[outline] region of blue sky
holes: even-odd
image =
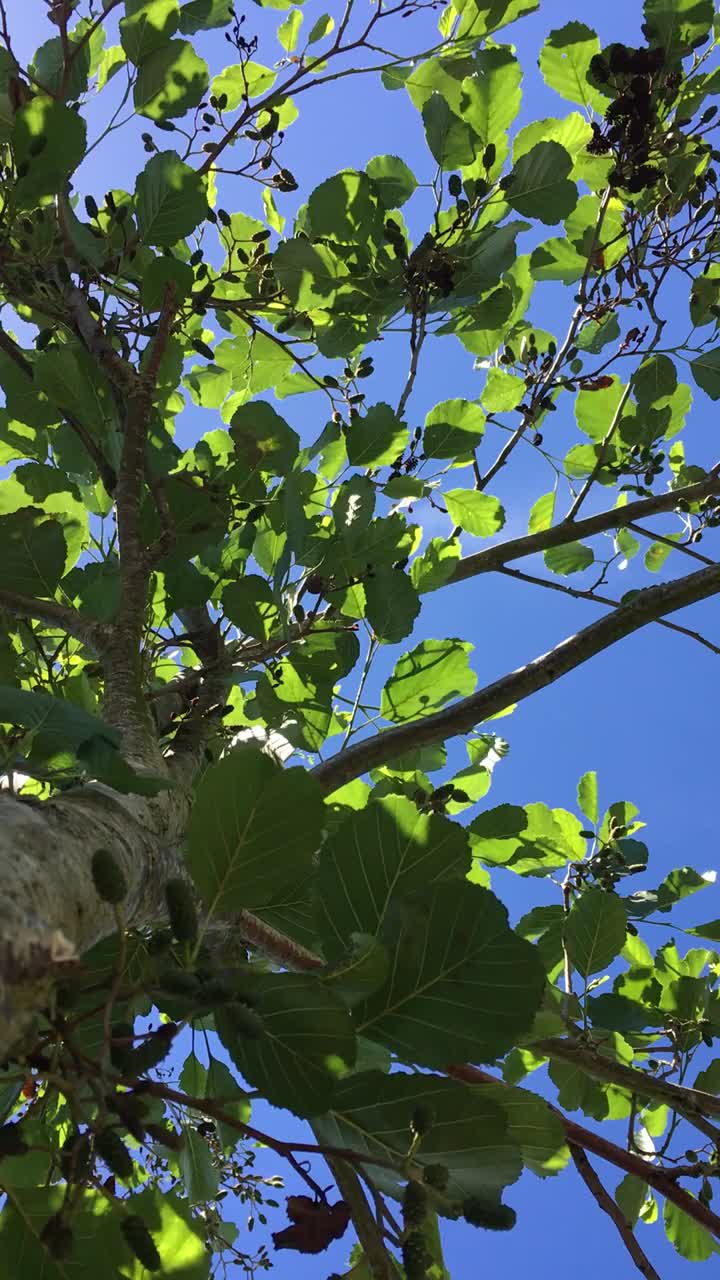
[[[718,861],[717,819],[713,802],[717,771],[715,690],[720,659],[688,640],[655,626],[633,636],[526,703],[497,726],[512,748],[497,770],[489,803],[536,801],[573,808],[577,779],[587,769],[598,770],[602,802],[633,799],[646,821],[653,884],[674,867],[688,862],[702,872]],[[448,1261],[454,1280],[464,1280],[479,1270],[489,1280],[531,1267],[534,1280],[570,1277],[581,1265],[588,1280],[614,1269],[627,1276],[632,1269],[616,1235],[570,1171],[541,1183],[529,1173],[507,1196],[518,1212],[518,1228],[503,1237],[453,1227],[448,1233]],[[600,615],[598,608],[497,576],[478,579],[426,598],[414,639],[455,634],[475,645],[473,661],[482,685],[523,664]],[[318,89],[299,98],[300,119],[288,133],[283,156],[300,181],[303,196],[340,167],[362,167],[375,153],[397,153],[417,172],[432,174],[419,119],[403,92],[386,93],[375,80],[365,77]],[[640,0],[581,5],[573,16],[560,0],[543,0],[540,11],[500,36],[515,43],[526,74],[522,112],[515,128],[541,116],[564,115],[572,108],[543,85],[536,63],[545,33],[576,15],[594,25],[602,38],[640,42]],[[476,396],[482,379],[457,341],[446,338],[429,347],[409,410],[411,427],[438,401],[453,396]],[[129,182],[145,158],[133,145],[144,125],[132,125],[87,164],[83,189],[99,197],[107,187]],[[548,486],[535,453],[528,449],[496,490],[524,530],[529,504]],[[698,391],[685,439],[690,461],[712,459],[718,411]],[[275,1275],[301,1280],[343,1270],[347,1240],[316,1260],[278,1254]],[[9,1],[17,54],[30,54],[37,31],[49,35],[41,0]],[[371,399],[397,399],[405,374],[406,352],[398,342],[382,350]],[[666,1280],[684,1280],[694,1269],[672,1252],[659,1227],[639,1228],[641,1241]],[[261,35],[257,60],[271,64],[281,53],[272,35],[281,15],[246,5],[246,29]],[[325,416],[316,396],[284,401],[281,411],[303,435],[318,434]],[[510,879],[495,884],[515,920],[530,902],[551,900],[549,888]],[[565,331],[570,300],[549,289],[539,292],[533,315],[542,327]],[[259,193],[225,181],[219,202],[229,209],[261,214]],[[720,607],[714,601],[693,608],[682,621],[720,641]],[[677,914],[680,922],[720,915],[717,891],[710,889]],[[217,72],[225,64],[227,47],[220,33],[199,39],[198,50]],[[257,1107],[255,1122],[284,1137],[297,1125],[269,1107]],[[399,24],[407,47],[422,43],[420,28],[433,40],[433,15]],[[643,574],[632,568],[614,576],[608,589],[618,595],[640,582]],[[193,411],[182,428],[195,435],[217,424],[207,412]],[[389,668],[407,645],[384,652],[380,670]],[[596,1165],[611,1189],[618,1181],[615,1171]],[[306,6],[308,25],[324,8],[310,0]],[[665,940],[669,931],[654,929],[651,945]],[[668,573],[679,571],[670,558]]]

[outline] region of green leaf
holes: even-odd
[[[556,224],[571,213],[577,201],[577,189],[568,176],[572,169],[572,158],[564,148],[556,142],[540,142],[517,160],[510,176],[510,182],[505,194],[508,203],[521,214],[536,218],[547,224]]]
[[[496,1097],[490,1098],[482,1088],[472,1088],[455,1081],[430,1075],[413,1075],[399,1071],[387,1076],[378,1071],[368,1071],[348,1077],[337,1085],[329,1114],[313,1118],[313,1128],[322,1144],[338,1146],[383,1157],[404,1157],[409,1147],[411,1118],[418,1107],[430,1109],[435,1117],[415,1156],[421,1165],[440,1163],[450,1170],[449,1194],[456,1198],[479,1194],[494,1197],[520,1175],[519,1149],[509,1136],[507,1114]],[[373,1165],[373,1179],[382,1192],[400,1199],[403,1175],[380,1165]]]
[[[713,24],[714,10],[713,0],[644,0],[643,8],[647,30],[648,44],[661,46],[670,57],[685,56],[710,33]]]
[[[443,497],[449,513],[455,524],[472,535],[484,537],[491,536],[503,528],[505,521],[504,509],[498,499],[475,490],[454,489],[444,493]]]
[[[338,289],[348,280],[348,268],[325,244],[311,244],[308,239],[298,238],[286,241],[279,246],[273,257],[273,269],[280,283],[290,299],[299,310],[331,309]]]
[[[190,109],[197,106],[207,92],[209,80],[207,64],[197,55],[188,41],[172,40],[165,43],[142,62],[139,66],[134,88],[134,106],[140,114],[154,120],[162,120],[182,116]]]
[[[149,244],[169,246],[189,235],[204,218],[207,212],[207,199],[204,180],[195,170],[182,162],[173,150],[154,154],[136,180],[136,207],[140,234]]]
[[[392,722],[401,723],[435,712],[449,701],[472,693],[477,683],[477,677],[470,667],[468,660],[474,646],[458,639],[449,638],[441,640],[425,640],[399,659],[382,692],[381,715]]]
[[[277,78],[277,72],[260,64],[251,62],[235,63],[213,78],[210,87],[211,94],[218,97],[224,94],[227,96],[227,111],[234,111],[243,104],[246,95],[251,99],[265,94],[272,86]]]
[[[358,1032],[387,1046],[403,1060],[441,1067],[449,1061],[492,1061],[511,1048],[520,1033],[528,1029],[540,1004],[546,976],[537,950],[509,929],[506,908],[489,890],[461,882],[441,884],[417,894],[389,916],[383,939],[391,952],[391,975],[387,983],[357,1010]]]
[[[484,434],[485,416],[480,406],[464,399],[451,399],[438,404],[426,415],[423,442],[425,457],[444,458],[454,458],[478,448]]]
[[[502,0],[498,5],[497,0],[453,0],[443,14],[438,25],[442,35],[447,38],[451,34],[460,39],[471,38],[475,41],[514,21],[525,14],[532,12],[539,7],[539,0]]]
[[[322,849],[318,876],[319,928],[327,955],[332,959],[342,958],[351,933],[378,936],[384,924],[394,895],[404,895],[448,879],[462,879],[469,869],[470,860],[465,833],[459,825],[440,815],[421,814],[416,805],[404,796],[393,795],[372,802],[365,808],[352,813],[327,839]]]
[[[570,1153],[565,1141],[565,1132],[559,1117],[542,1098],[522,1089],[510,1088],[499,1081],[492,1084],[482,1084],[483,1096],[496,1103],[504,1110],[508,1123],[508,1138],[517,1143],[520,1148],[524,1164],[541,1177],[552,1175],[563,1169],[568,1162]]]
[[[370,239],[379,243],[383,235],[383,211],[377,200],[370,178],[365,172],[346,169],[326,180],[313,190],[308,200],[308,216],[314,239],[326,237],[341,243],[362,243],[365,247]]]
[[[594,554],[590,548],[578,542],[571,542],[564,545],[549,549],[544,552],[544,560],[547,568],[552,572],[558,575],[565,576],[587,569],[594,561]]]
[[[382,567],[375,570],[364,582],[366,602],[365,615],[377,638],[384,643],[397,643],[411,634],[421,606],[417,591],[408,575],[401,570],[391,567]]]
[[[28,170],[17,181],[14,188],[14,199],[18,208],[30,208],[65,190],[67,180],[84,157],[86,142],[86,123],[79,114],[39,93],[16,112],[11,137],[16,164]]]
[[[685,930],[692,935],[707,939],[714,942],[720,942],[720,919],[716,919],[693,927],[689,927]]]
[[[469,828],[473,853],[490,865],[501,865],[521,875],[547,875],[568,862],[582,859],[586,849],[585,841],[579,834],[582,827],[576,816],[562,809],[550,809],[541,802],[522,807],[505,804],[484,812],[474,819]]]
[[[180,14],[178,0],[145,0],[145,3],[128,7],[125,17],[120,20],[119,27],[121,45],[129,61],[138,66],[149,56],[168,42],[178,29]]]
[[[120,739],[119,733],[69,699],[58,698],[38,690],[31,691],[0,685],[0,721],[21,726],[32,734],[32,757],[45,761],[71,753],[84,763],[92,775],[121,791],[152,795],[169,785],[166,779],[137,773],[122,758],[117,749]]]
[[[323,39],[333,31],[335,24],[334,19],[328,14],[322,14],[316,21],[310,31],[307,38],[307,47]]]
[[[531,271],[534,279],[560,281],[566,285],[582,278],[588,261],[566,238],[553,238],[543,243],[533,250],[530,261]]]
[[[720,348],[715,348],[699,356],[689,363],[696,384],[713,400],[720,399]]]
[[[267,401],[253,401],[252,404],[241,405],[232,416],[230,431],[239,459],[251,472],[257,471],[268,474],[285,475],[290,471],[299,451],[299,437]]]
[[[679,1255],[691,1262],[707,1261],[712,1255],[720,1250],[709,1231],[670,1201],[666,1199],[663,1210],[663,1218],[666,1235]]]
[[[536,500],[531,509],[528,522],[528,533],[532,534],[550,528],[553,522],[556,499],[556,489],[542,495]]]
[[[488,371],[485,387],[481,396],[482,402],[487,412],[503,412],[514,408],[522,401],[526,389],[523,379],[499,369],[492,368]]]
[[[437,590],[450,580],[461,558],[461,546],[458,538],[434,538],[429,541],[424,552],[413,561],[410,567],[411,580],[420,594]]]
[[[59,1185],[25,1190],[9,1189],[8,1203],[0,1219],[0,1249],[9,1273],[16,1277],[42,1276],[44,1280],[65,1280],[69,1273],[66,1262],[53,1259],[40,1241],[40,1234],[47,1220],[63,1209],[66,1187]],[[79,1188],[74,1198],[72,1221],[73,1238],[72,1273],[78,1280],[85,1280],[107,1272],[110,1257],[116,1275],[126,1280],[141,1280],[149,1274],[131,1251],[120,1229],[122,1218],[115,1203],[103,1193]],[[162,1275],[177,1280],[208,1280],[209,1260],[200,1228],[195,1226],[188,1202],[165,1190],[148,1189],[132,1197],[132,1212],[142,1217],[151,1233],[162,1260]]]
[[[194,1204],[203,1203],[214,1199],[219,1186],[219,1170],[215,1167],[207,1140],[189,1125],[184,1128],[184,1144],[179,1156],[180,1171],[189,1203]]]
[[[577,795],[578,804],[581,811],[592,825],[597,825],[599,820],[597,774],[593,771],[588,771],[579,779]]]
[[[607,98],[588,82],[587,73],[591,58],[600,53],[600,42],[595,32],[583,23],[572,20],[561,28],[551,31],[545,41],[540,55],[539,66],[545,82],[563,98],[603,114],[607,106]]]
[[[386,948],[373,936],[360,933],[351,933],[350,943],[341,959],[322,978],[326,986],[340,996],[344,1003],[350,1008],[364,999],[381,985],[387,977],[389,962]]]
[[[191,292],[194,281],[194,273],[189,264],[167,256],[154,258],[144,273],[141,285],[143,307],[149,311],[161,310],[166,294],[167,285],[173,285],[177,302],[183,301]]]
[[[633,393],[639,405],[646,408],[673,395],[677,386],[677,370],[672,360],[666,355],[656,355],[645,359],[633,377],[632,382]]]
[[[215,1015],[217,1030],[238,1071],[253,1086],[258,1087],[271,1105],[284,1107],[298,1115],[315,1115],[328,1109],[338,1080],[355,1061],[356,1039],[350,1014],[344,1003],[319,980],[300,974],[279,973],[258,976],[255,980],[253,994],[254,1007],[263,1020],[265,1032],[257,1041],[241,1035],[232,1027],[226,1012],[221,1009]]]
[[[242,632],[257,639],[267,641],[280,622],[280,613],[271,587],[267,580],[257,575],[247,575],[237,581],[226,584],[223,590],[222,601],[225,614]]]
[[[291,53],[295,50],[303,20],[303,15],[299,9],[294,9],[289,13],[287,17],[279,26],[277,32],[277,37],[279,42],[286,52]]]
[[[379,155],[372,158],[366,166],[366,171],[377,189],[381,202],[386,209],[398,208],[406,202],[417,188],[417,179],[402,159],[393,155]]]
[[[0,588],[38,597],[52,598],[65,569],[67,546],[61,523],[49,517],[46,511],[30,506],[0,517],[0,541],[3,551],[0,561]]]
[[[180,10],[180,17],[179,28],[182,34],[192,36],[199,32],[218,28],[229,24],[231,17],[229,6],[226,0],[191,0],[183,4]]]
[[[392,462],[403,453],[410,439],[407,425],[398,419],[389,404],[382,402],[369,407],[364,417],[355,418],[349,424],[346,437],[348,461],[354,466],[375,466]]]
[[[477,151],[478,155],[490,144],[494,144],[496,151],[494,163],[487,170],[476,165],[474,175],[495,179],[502,170],[508,151],[507,131],[520,110],[522,73],[520,65],[509,46],[483,48],[475,55],[473,72],[463,78],[459,85],[459,98],[451,102],[452,107],[473,129],[478,138]]]
[[[476,135],[466,122],[454,114],[445,98],[438,93],[433,93],[422,107],[422,115],[428,147],[433,157],[443,170],[462,168],[473,163],[478,142]]]
[[[31,68],[34,81],[54,97],[67,100],[80,98],[87,90],[90,67],[90,50],[88,44],[81,45],[68,35],[67,46],[72,59],[67,77],[65,73],[65,51],[62,39],[58,37],[48,40],[36,51]]]
[[[199,784],[188,831],[187,863],[197,889],[213,911],[221,913],[268,904],[277,894],[296,882],[301,871],[310,877],[323,823],[323,805],[317,784],[304,769],[282,769],[269,757],[251,745],[242,745],[205,771]]]
[[[571,961],[580,974],[585,978],[606,968],[621,951],[626,939],[627,917],[621,900],[616,894],[606,892],[599,888],[593,887],[583,891],[570,910],[565,927],[565,941]]]

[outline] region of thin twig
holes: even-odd
[[[625,527],[650,540],[657,541],[698,561],[710,566],[714,561],[696,550],[687,544],[678,542],[667,536],[644,528],[635,522],[630,522]]]
[[[423,307],[417,317],[413,314],[410,341],[411,360],[407,378],[398,402],[396,413],[397,418],[401,419],[413,389],[417,374],[420,356],[426,334],[426,315]]]
[[[621,602],[593,591],[574,588],[567,584],[539,577],[514,568],[505,567],[498,570],[503,574],[512,578],[568,595],[573,598],[616,608],[621,606]],[[657,624],[694,640],[716,654],[720,654],[720,645],[716,645],[698,632],[662,618],[655,619]]]
[[[578,1173],[598,1204],[599,1208],[611,1218],[630,1257],[641,1274],[648,1280],[661,1280],[659,1276],[636,1239],[631,1226],[617,1203],[603,1185],[583,1149],[573,1143],[570,1148],[572,1158]]]

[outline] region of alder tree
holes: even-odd
[[[219,0],[42,0],[38,51],[24,57],[23,5],[0,2],[0,496],[1,994],[0,1260],[8,1277],[201,1277],[297,1265],[297,1253],[338,1256],[354,1280],[443,1280],[443,1236],[460,1228],[481,1258],[483,1230],[511,1230],[517,1179],[556,1179],[560,1198],[573,1165],[642,1276],[653,1280],[657,1247],[709,1265],[720,1250],[720,1052],[720,919],[673,932],[649,928],[713,879],[683,865],[657,883],[632,803],[599,807],[597,775],[585,771],[564,809],[537,802],[530,779],[515,779],[528,804],[493,804],[490,789],[526,700],[641,629],[671,629],[679,666],[717,645],[684,609],[720,593],[720,472],[709,437],[720,389],[720,151],[715,150],[720,28],[709,0],[633,0],[636,43],[605,43],[582,21],[549,31],[536,56],[557,114],[518,126],[523,72],[513,41],[537,0],[348,0],[330,12],[269,0],[236,10]],[[540,655],[528,619],[525,665],[483,686],[481,662],[464,639],[459,582],[482,611],[498,575],[532,585],[548,611],[561,593],[585,602],[577,630]],[[361,120],[376,150],[363,169],[332,166],[316,186],[288,159],[307,110],[363,112],[370,82],[387,120],[404,111],[416,161],[383,151],[383,118]],[[475,398],[458,398],[446,368],[449,349],[474,371]],[[448,637],[421,630],[426,596],[442,592]],[[509,925],[513,875],[537,890],[537,904]],[[132,172],[126,189],[97,190],[100,166]],[[515,475],[530,465],[535,491],[529,505]],[[258,1172],[261,1146],[278,1170]]]

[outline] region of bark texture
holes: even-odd
[[[0,793],[0,869],[5,887],[0,908],[0,1059],[8,1054],[32,1023],[34,1013],[45,1006],[58,967],[72,962],[116,927],[113,911],[97,894],[91,874],[92,854],[99,848],[109,849],[123,870],[129,889],[123,912],[129,925],[148,924],[164,915],[163,892],[165,881],[179,870],[178,845],[189,815],[188,791],[181,783],[151,800],[122,796],[97,783],[42,803],[18,798],[6,791]]]

